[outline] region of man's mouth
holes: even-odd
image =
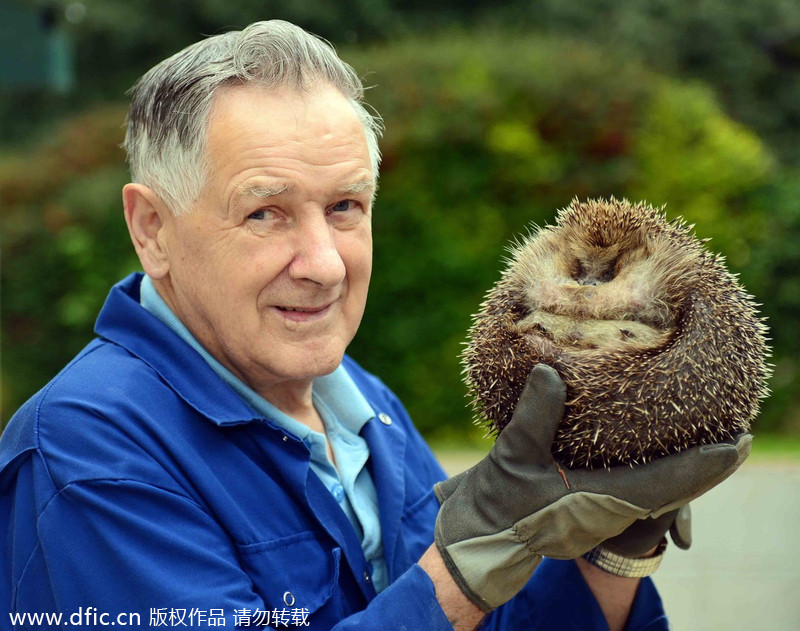
[[[325,310],[329,305],[318,307],[286,307],[278,306],[277,308],[282,311],[287,312],[312,313],[316,313]]]
[[[331,308],[334,303],[329,303],[321,306],[275,306],[275,308],[287,322],[304,323],[302,322],[310,323],[322,320],[330,312]]]

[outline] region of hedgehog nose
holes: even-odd
[[[600,281],[596,279],[588,278],[578,279],[578,283],[583,286],[596,286],[600,284]]]

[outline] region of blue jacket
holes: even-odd
[[[256,415],[211,369],[197,353],[138,304],[140,275],[132,275],[113,288],[95,326],[98,336],[51,382],[19,410],[0,439],[0,629],[10,629],[10,615],[49,612],[83,628],[103,628],[113,622],[135,628],[190,626],[309,626],[313,629],[450,629],[428,577],[416,563],[431,542],[438,504],[431,487],[445,476],[397,398],[379,381],[346,356],[344,365],[377,414],[361,431],[370,448],[369,470],[377,487],[390,586],[376,597],[357,535],[336,501],[309,468],[309,452],[297,438]],[[602,614],[573,562],[544,561],[526,589],[490,616],[486,629],[607,629]],[[642,581],[628,628],[666,629],[661,602],[650,580]],[[55,628],[57,623],[37,625],[17,619],[12,628]],[[391,424],[379,421],[378,414],[389,415]]]

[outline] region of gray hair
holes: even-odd
[[[288,87],[304,93],[319,83],[328,83],[340,91],[350,101],[364,128],[373,172],[377,179],[380,160],[378,140],[382,130],[381,117],[368,111],[363,104],[364,87],[354,69],[339,58],[329,43],[286,21],[273,20],[254,23],[242,30],[210,37],[188,47],[158,64],[139,79],[131,89],[132,100],[127,119],[127,130],[124,144],[133,181],[151,187],[177,216],[187,212],[198,198],[208,175],[208,157],[206,153],[206,134],[208,119],[216,91],[226,86],[256,83],[267,88]]]

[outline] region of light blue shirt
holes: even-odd
[[[379,593],[389,584],[379,519],[377,493],[371,477],[365,466],[369,456],[368,444],[359,434],[361,427],[376,415],[343,366],[339,366],[333,373],[315,379],[312,388],[313,403],[324,423],[327,436],[313,430],[282,412],[249,387],[212,356],[195,338],[159,295],[150,277],[145,274],[140,287],[140,304],[170,328],[199,353],[220,378],[224,381],[255,411],[301,439],[311,451],[310,467],[326,486],[347,516],[361,539],[362,550],[372,569],[372,584]],[[334,467],[327,455],[327,439],[339,468]]]

